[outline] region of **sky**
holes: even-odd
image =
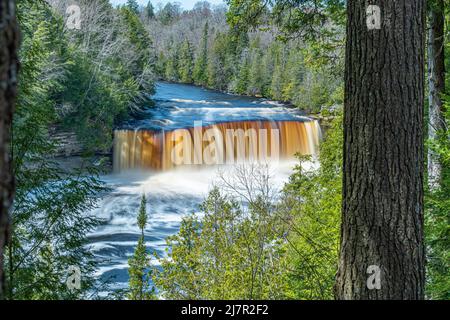
[[[186,9],[192,9],[195,3],[199,1],[200,0],[177,0],[179,1],[173,0],[172,1],[166,0],[151,0],[152,3],[155,8],[159,2],[160,3],[164,5],[168,2],[176,2],[180,3],[183,8]],[[127,0],[110,0],[110,2],[114,5],[123,4],[127,2]],[[222,0],[207,0],[213,5],[222,4],[225,2]],[[147,4],[149,0],[137,0],[137,2],[141,5],[147,5]]]

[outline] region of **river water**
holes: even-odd
[[[115,163],[116,173],[101,177],[112,190],[101,199],[93,213],[105,222],[89,236],[90,245],[99,262],[98,276],[101,280],[110,282],[112,290],[126,288],[128,284],[128,259],[133,253],[140,234],[136,221],[142,193],[147,196],[147,210],[149,219],[145,232],[146,245],[149,251],[155,251],[161,256],[165,255],[165,239],[177,232],[183,216],[192,213],[200,214],[198,206],[218,179],[218,172],[233,172],[233,165],[211,166],[185,166],[173,168],[159,166],[157,171],[145,166],[146,158],[155,157],[155,151],[147,152],[145,143],[137,143],[143,132],[150,132],[159,137],[179,128],[191,128],[194,121],[201,121],[203,126],[212,126],[225,123],[240,123],[244,121],[252,123],[252,127],[257,127],[262,123],[273,123],[282,129],[281,139],[288,140],[290,145],[308,144],[309,153],[314,154],[317,142],[320,137],[320,129],[317,124],[294,109],[288,108],[279,103],[261,99],[225,94],[193,86],[167,83],[157,83],[155,95],[151,98],[155,101],[155,107],[148,110],[142,118],[124,123],[117,132],[128,132],[129,139],[121,139],[116,135],[114,161],[123,163],[120,167]],[[271,166],[272,185],[277,189],[281,189],[291,173],[296,160],[289,156]],[[310,123],[311,127],[302,131],[297,128],[299,123]],[[295,130],[281,127],[279,123],[296,125]],[[293,152],[291,147],[285,147],[285,152]],[[164,148],[156,150],[160,153],[165,153]]]

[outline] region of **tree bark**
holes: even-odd
[[[3,265],[4,261],[4,249],[8,242],[10,225],[9,220],[9,210],[12,204],[14,189],[14,178],[12,172],[10,145],[10,141],[13,112],[17,90],[18,55],[17,54],[19,43],[19,35],[16,17],[14,0],[0,0],[0,299],[4,298],[5,282]]]
[[[423,230],[423,181],[424,161],[423,132],[425,25],[425,0],[383,0],[371,1],[349,0],[347,4],[347,34],[345,80],[344,151],[343,182],[343,197],[340,256],[335,288],[336,299],[423,299],[425,286]],[[379,6],[381,14],[381,28],[368,29],[366,7],[371,4]],[[372,266],[380,269],[380,287],[369,286]]]
[[[445,91],[445,62],[444,39],[444,0],[436,0],[430,3],[429,17],[428,58],[429,90],[429,121],[428,138],[434,141],[437,137],[437,132],[445,128],[442,96]],[[430,148],[428,152],[428,183],[430,190],[436,189],[440,185],[442,168],[439,156]]]

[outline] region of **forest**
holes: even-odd
[[[116,6],[108,0],[78,0],[74,9],[70,0],[0,0],[0,300],[76,300],[80,299],[137,300],[362,300],[450,300],[450,137],[450,97],[448,90],[450,63],[450,7],[445,0],[387,0],[371,1],[383,12],[382,21],[360,1],[227,0],[222,6],[200,1],[187,10],[183,3],[127,0]],[[114,187],[103,178],[111,172],[116,129],[144,117],[162,102],[153,98],[160,83],[189,85],[209,92],[285,106],[319,121],[324,134],[316,155],[296,154],[295,165],[280,190],[276,189],[273,175],[266,167],[250,164],[229,169],[203,197],[196,210],[183,215],[175,232],[161,240],[166,248],[162,251],[149,249],[150,229],[157,206],[150,192],[139,192],[132,207],[132,252],[126,254],[127,287],[116,287],[114,278],[98,277],[102,264],[91,245],[94,232],[106,224],[95,211]],[[72,282],[71,265],[82,275],[80,283]],[[369,284],[373,266],[382,277]]]

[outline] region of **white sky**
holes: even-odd
[[[157,4],[160,3],[164,5],[168,2],[176,2],[180,3],[183,8],[186,9],[192,9],[194,5],[199,0],[180,0],[176,1],[176,0],[171,1],[167,0],[151,0],[152,3],[154,7],[157,7]],[[110,0],[110,2],[114,5],[123,4],[127,2],[127,0]],[[224,0],[208,0],[212,5],[223,4],[224,4]],[[147,5],[147,4],[149,0],[137,0],[137,2],[141,5]]]

